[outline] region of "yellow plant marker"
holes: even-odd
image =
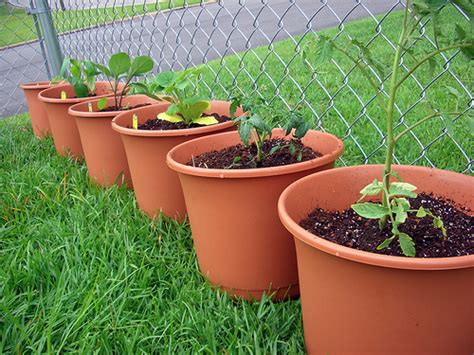
[[[170,115],[165,112],[158,114],[157,117],[159,119],[174,123],[183,122],[184,120],[182,117],[173,115]]]
[[[92,103],[88,103],[88,110],[89,112],[93,112]]]
[[[138,129],[138,118],[136,114],[133,114],[132,119],[132,125],[133,129]]]
[[[217,119],[213,116],[203,116],[194,120],[193,119],[193,123],[201,125],[213,125],[219,123]]]
[[[65,91],[61,91],[61,97],[60,95],[61,99],[62,100],[66,100],[67,99],[67,95]]]

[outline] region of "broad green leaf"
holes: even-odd
[[[78,98],[88,97],[89,96],[89,92],[88,88],[84,83],[80,82],[73,85],[75,93]]]
[[[360,192],[362,195],[367,196],[374,196],[379,194],[382,190],[382,183],[376,179],[374,179],[374,181],[370,184],[364,187]]]
[[[182,117],[175,115],[168,114],[167,112],[164,112],[157,115],[157,118],[162,120],[174,123],[183,122],[184,122],[184,119]]]
[[[235,97],[231,100],[230,109],[230,115],[231,119],[234,119],[235,117],[235,113],[237,110],[237,109],[241,104],[241,97]]]
[[[412,239],[408,234],[404,233],[399,233],[398,236],[399,244],[405,256],[414,257],[415,257],[416,253],[415,245]]]
[[[138,75],[142,75],[149,72],[153,69],[154,63],[151,57],[147,56],[139,56],[134,58],[131,64],[129,77],[130,77]]]
[[[382,218],[388,215],[389,215],[389,209],[386,207],[379,204],[372,203],[366,202],[368,203],[358,203],[354,204],[351,206],[354,211],[359,215],[362,217],[370,219],[377,219]]]
[[[405,198],[403,197],[400,197],[392,199],[392,204],[395,206],[400,206],[404,211],[408,211],[410,208],[410,202]]]
[[[192,122],[196,124],[208,126],[209,125],[213,125],[219,123],[217,119],[213,116],[203,116],[193,120]]]
[[[179,111],[179,109],[177,105],[173,103],[168,107],[168,108],[166,112],[167,114],[172,115],[172,116],[177,114]]]
[[[394,182],[390,184],[389,190],[389,194],[392,196],[405,196],[410,198],[414,198],[418,195],[412,191],[417,190],[416,186],[412,185],[408,183],[400,182]]]
[[[169,71],[171,72],[164,72],[160,73],[155,77],[154,82],[161,86],[165,88],[173,84],[175,81],[178,75],[177,73],[173,72]]]
[[[422,207],[421,207],[417,210],[416,217],[421,218],[425,217],[426,215],[427,217],[427,211]]]
[[[240,137],[241,141],[246,145],[248,145],[250,140],[251,135],[251,131],[252,127],[249,123],[248,120],[244,120],[246,121],[241,121],[240,125],[238,126],[238,130]]]
[[[289,135],[294,128],[294,134],[295,138],[300,139],[302,139],[310,128],[309,124],[300,113],[296,112],[292,112],[285,127],[284,127],[286,135]]]
[[[96,63],[94,63],[94,64],[98,70],[99,71],[105,75],[106,77],[110,77],[112,76],[109,70],[106,66]]]
[[[71,75],[77,78],[80,78],[81,76],[81,69],[80,65],[73,65],[70,67],[70,71]]]
[[[392,236],[392,237],[385,239],[382,243],[378,245],[376,249],[379,250],[381,250],[389,246],[391,243],[395,238],[395,236]]]
[[[204,112],[210,108],[210,102],[205,100],[194,100],[194,98],[186,99],[182,104],[178,104],[180,114],[184,117],[185,121],[190,122],[201,117]],[[188,104],[189,101],[192,104]]]
[[[67,71],[71,63],[71,58],[64,58],[60,71],[59,76],[64,77],[65,77]]]
[[[120,52],[111,56],[111,57],[108,64],[110,72],[113,76],[117,78],[118,77],[123,74],[127,73],[130,68],[131,64],[130,56],[126,53],[122,52]]]
[[[107,98],[102,98],[97,102],[97,106],[99,110],[102,110],[106,108],[107,104]]]

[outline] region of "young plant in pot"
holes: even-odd
[[[235,130],[234,125],[230,117],[230,102],[210,100],[196,94],[194,89],[202,69],[188,69],[178,73],[161,73],[151,80],[145,82],[133,84],[133,93],[144,94],[154,99],[166,101],[156,105],[139,108],[133,112],[123,112],[113,120],[112,126],[122,137],[127,157],[135,193],[139,208],[151,217],[155,217],[162,212],[167,216],[183,219],[186,213],[186,208],[177,174],[166,166],[166,155],[171,148],[188,140],[221,131]]]
[[[106,187],[116,184],[126,184],[131,187],[131,179],[125,151],[119,134],[112,129],[111,124],[112,119],[123,111],[132,111],[137,108],[157,103],[157,101],[144,95],[127,95],[131,86],[132,80],[148,73],[153,69],[154,61],[148,56],[139,56],[132,58],[126,53],[120,52],[111,56],[107,65],[92,63],[96,70],[106,77],[112,92],[112,97],[104,97],[76,104],[69,108],[69,114],[74,117],[80,136],[89,175],[94,182],[101,186]]]
[[[343,142],[332,135],[308,129],[308,124],[296,113],[284,114],[275,110],[264,100],[252,100],[237,98],[231,108],[241,105],[245,115],[239,114],[235,119],[239,132],[222,133],[191,140],[172,149],[167,156],[167,164],[178,173],[185,199],[200,270],[210,283],[225,290],[234,296],[256,301],[266,293],[278,300],[297,296],[299,292],[295,250],[291,236],[279,222],[276,205],[279,196],[285,187],[300,178],[314,172],[332,168],[337,158],[343,153]],[[278,118],[283,115],[289,122],[284,129],[272,128],[267,122]]]
[[[321,62],[330,60],[337,51],[353,62],[374,89],[385,116],[386,136],[386,164],[346,167],[318,173],[296,181],[283,192],[278,205],[281,221],[294,236],[297,254],[306,347],[309,353],[471,353],[473,349],[472,282],[474,275],[474,216],[474,177],[443,170],[412,166],[393,165],[394,151],[402,138],[424,123],[440,117],[446,121],[464,114],[457,107],[451,111],[434,109],[435,103],[426,99],[433,112],[397,131],[396,101],[401,89],[414,72],[422,66],[435,66],[437,55],[450,50],[459,50],[471,57],[474,49],[473,41],[460,26],[456,25],[457,39],[420,55],[416,50],[419,39],[416,35],[419,25],[431,21],[437,34],[437,21],[447,1],[408,1],[406,5],[390,72],[383,72],[383,67],[365,46],[355,39],[344,46],[325,36],[318,36],[314,43],[317,50],[308,52]],[[381,77],[389,81],[385,88],[389,93],[385,96],[368,66],[375,64]],[[408,56],[412,57],[408,68],[403,70],[402,61]],[[344,342],[339,338],[344,333]]]
[[[112,88],[108,82],[96,82],[96,76],[100,73],[91,61],[83,60],[79,60],[66,58],[63,63],[61,70],[60,76],[70,84],[61,84],[42,91],[38,95],[39,100],[43,103],[50,125],[56,149],[59,154],[63,156],[69,154],[77,159],[83,159],[83,150],[77,126],[74,119],[67,111],[72,105],[90,100],[91,97],[99,98],[103,96],[110,96]]]
[[[26,100],[34,134],[37,138],[42,139],[51,135],[51,130],[46,111],[42,102],[39,100],[38,95],[41,91],[62,83],[63,79],[60,77],[55,77],[49,81],[35,82],[21,84],[20,87],[24,92]]]

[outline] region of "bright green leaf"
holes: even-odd
[[[395,236],[392,236],[392,237],[385,239],[382,243],[378,245],[376,249],[379,250],[381,250],[389,246],[391,243],[395,238]]]
[[[108,64],[109,68],[111,74],[116,78],[123,74],[127,73],[130,68],[131,64],[131,60],[129,55],[128,54],[123,52],[119,52],[111,56],[111,57]]]
[[[105,109],[107,105],[107,98],[104,97],[99,100],[98,99],[97,106],[100,111],[101,110]]]
[[[408,234],[404,233],[399,233],[398,236],[399,244],[405,256],[414,257],[415,257],[416,253],[415,245],[412,239]]]
[[[351,206],[352,208],[356,213],[362,217],[370,219],[377,219],[382,218],[388,215],[389,215],[389,209],[386,207],[379,204],[372,203],[366,202],[368,203],[360,203],[354,204]]]

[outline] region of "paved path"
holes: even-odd
[[[159,65],[160,70],[179,69],[190,63],[197,64],[204,63],[210,60],[282,39],[304,33],[310,25],[314,30],[337,26],[344,17],[350,20],[369,16],[368,9],[374,14],[380,14],[392,8],[399,1],[393,0],[364,0],[361,5],[354,0],[331,0],[327,1],[330,8],[315,0],[298,0],[293,4],[288,0],[278,0],[264,1],[267,5],[263,5],[261,0],[247,0],[243,6],[236,0],[225,0],[220,3],[213,3],[182,10],[160,13],[154,16],[144,16],[131,20],[60,36],[60,40],[66,55],[81,57],[90,55],[90,59],[106,58],[115,51],[129,49],[133,52],[151,53]],[[0,96],[11,95],[11,99],[2,107],[0,103],[0,116],[7,116],[17,113],[23,101],[22,92],[16,88],[19,82],[46,79],[43,62],[38,43],[31,44],[0,51]]]

